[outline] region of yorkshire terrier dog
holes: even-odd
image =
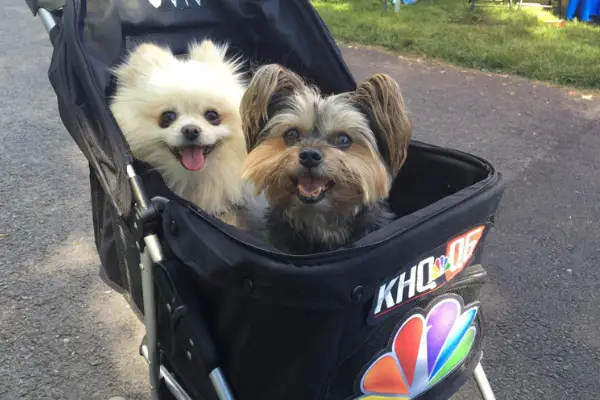
[[[334,250],[348,245],[391,221],[394,217],[387,207],[387,199],[393,179],[405,161],[412,129],[398,84],[387,74],[375,74],[352,92],[323,97],[317,88],[306,84],[298,75],[276,64],[270,64],[259,68],[252,79],[242,100],[240,111],[249,152],[244,167],[242,178],[253,184],[258,193],[263,192],[269,205],[264,217],[263,238],[282,251],[299,254],[307,254]]]
[[[160,173],[168,187],[177,195],[196,204],[205,211],[229,223],[235,224],[237,209],[245,203],[247,197],[246,188],[241,179],[242,168],[247,152],[239,109],[245,86],[241,73],[241,60],[226,57],[227,46],[205,40],[198,44],[191,44],[187,57],[177,58],[169,49],[150,43],[143,43],[133,50],[126,61],[113,71],[117,78],[117,89],[111,105],[111,110],[127,141],[134,157],[149,164]]]

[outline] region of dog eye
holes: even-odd
[[[219,125],[221,121],[220,120],[219,115],[216,111],[212,110],[210,110],[206,112],[204,116],[207,121],[213,125]]]
[[[176,112],[172,111],[169,110],[164,112],[160,115],[159,122],[159,126],[162,128],[166,128],[172,124],[177,118],[177,116]]]
[[[334,139],[333,141],[335,146],[336,146],[343,149],[346,148],[350,147],[352,143],[352,139],[346,134],[338,134]]]
[[[300,137],[300,132],[296,129],[288,129],[284,134],[284,138],[288,144],[292,144],[298,141]]]

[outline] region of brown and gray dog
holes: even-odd
[[[387,206],[387,199],[393,179],[405,161],[411,133],[411,125],[398,84],[387,74],[375,74],[352,92],[323,97],[318,89],[305,83],[298,75],[276,64],[269,64],[258,69],[244,95],[240,109],[249,152],[243,170],[242,178],[253,184],[257,192],[265,195],[268,206],[261,223],[249,229],[262,234],[263,238],[280,250],[290,253],[303,254],[331,251],[348,245],[394,219]]]

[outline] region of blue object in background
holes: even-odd
[[[412,4],[416,2],[418,0],[401,0],[401,3],[404,4]],[[391,0],[391,4],[394,5],[395,5],[398,0]]]
[[[579,0],[569,0],[569,1],[565,14],[566,19],[570,20],[574,19],[576,13],[579,5]]]
[[[566,19],[571,20],[577,16],[580,21],[585,22],[590,21],[592,16],[596,16],[600,15],[600,0],[570,0],[566,10],[565,15]]]
[[[580,8],[581,8],[580,15],[580,19],[585,22],[590,21],[592,16],[597,16],[598,12],[599,0],[582,0]]]
[[[591,9],[591,5],[592,1],[590,0],[580,0],[580,12],[579,10],[580,19],[582,22],[586,22],[590,20]]]

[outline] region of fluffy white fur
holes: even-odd
[[[246,86],[241,77],[239,60],[226,58],[227,47],[205,39],[201,44],[194,43],[190,45],[188,58],[177,59],[169,49],[146,43],[139,46],[130,54],[126,62],[113,71],[118,80],[116,93],[111,106],[111,110],[128,142],[134,157],[148,163],[158,171],[173,192],[194,203],[207,212],[227,220],[227,214],[231,214],[236,207],[244,204],[247,192],[240,179],[243,165],[247,152],[239,111],[239,106]],[[201,132],[196,144],[209,147],[219,143],[205,158],[204,166],[198,172],[185,168],[175,150],[187,144],[181,128],[191,125],[198,127]],[[162,127],[158,124],[164,111],[174,111],[178,117],[167,127]],[[216,111],[221,119],[217,126],[206,119],[205,113],[210,110]]]

